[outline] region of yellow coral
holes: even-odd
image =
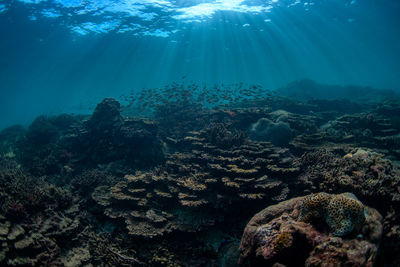
[[[249,199],[261,199],[266,195],[262,193],[257,193],[255,194],[240,194],[238,195],[242,198]]]
[[[241,186],[237,183],[232,181],[227,177],[223,177],[222,180],[222,181],[227,187],[238,188]]]
[[[345,159],[350,159],[354,156],[353,155],[352,153],[349,153],[344,156],[342,157]]]
[[[194,195],[189,194],[180,192],[178,194],[178,198],[180,199],[195,198],[197,197]]]
[[[180,201],[183,206],[192,207],[196,207],[209,203],[205,200],[198,200],[194,201],[188,200],[182,200]]]
[[[139,193],[145,192],[146,190],[147,189],[140,188],[136,188],[134,189],[128,189],[129,192],[134,194]]]
[[[279,252],[286,248],[290,247],[292,245],[293,239],[293,238],[290,232],[286,231],[282,231],[279,236],[275,239],[273,243],[274,245],[274,250],[277,252]]]
[[[156,195],[161,197],[168,198],[172,198],[172,195],[169,193],[160,191],[160,190],[155,189],[154,191]]]
[[[226,166],[229,167],[231,171],[236,173],[243,174],[255,174],[259,171],[255,168],[253,169],[243,169],[238,167],[237,165],[230,164]]]
[[[191,190],[197,191],[201,191],[206,189],[207,188],[206,185],[203,184],[196,181],[195,180],[194,178],[190,177],[191,178],[184,179],[183,183],[181,182],[179,183],[184,185],[183,186]]]

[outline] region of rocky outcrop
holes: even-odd
[[[256,214],[246,226],[241,242],[239,264],[249,264],[253,266],[372,266],[376,258],[382,233],[382,216],[374,209],[364,206],[358,201],[348,195],[332,195],[321,193],[322,194],[291,199],[269,207]],[[351,223],[359,225],[346,233],[340,232],[341,237],[334,235],[339,233],[329,223],[330,213],[351,215],[354,210],[362,210],[363,221],[358,220],[358,215],[350,218]],[[305,216],[309,216],[312,213],[313,221],[304,222]],[[329,199],[334,201],[337,205],[329,204]],[[342,201],[335,201],[339,197]]]

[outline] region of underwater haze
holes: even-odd
[[[368,86],[383,89],[400,90],[400,2],[395,0],[247,0],[123,0],[119,1],[105,0],[0,0],[0,128],[15,124],[28,124],[38,114],[87,113],[104,97],[115,97],[145,88],[154,88],[185,80],[201,85],[230,84],[241,82],[259,85],[266,89],[275,89],[300,79],[311,79],[323,84]]]

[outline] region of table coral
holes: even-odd
[[[257,201],[283,200],[289,192],[286,184],[282,181],[294,176],[299,171],[290,160],[292,156],[287,149],[280,149],[266,142],[254,142],[232,134],[222,125],[218,125],[218,130],[212,131],[208,127],[198,132],[191,132],[183,141],[190,152],[178,152],[168,155],[165,166],[153,171],[143,172],[138,172],[133,175],[126,175],[124,180],[110,187],[98,187],[92,195],[93,199],[100,205],[104,207],[104,214],[108,217],[114,219],[120,218],[124,221],[129,234],[142,237],[156,237],[176,230],[194,232],[215,223],[216,219],[229,214],[230,210],[240,205]],[[223,144],[214,140],[217,131],[218,140],[232,140]]]

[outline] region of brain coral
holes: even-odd
[[[344,236],[354,231],[360,229],[365,220],[365,211],[364,206],[353,194],[349,193],[337,194],[318,193],[305,196],[300,206],[299,220],[308,222],[318,220],[322,220],[326,222],[334,236]]]

